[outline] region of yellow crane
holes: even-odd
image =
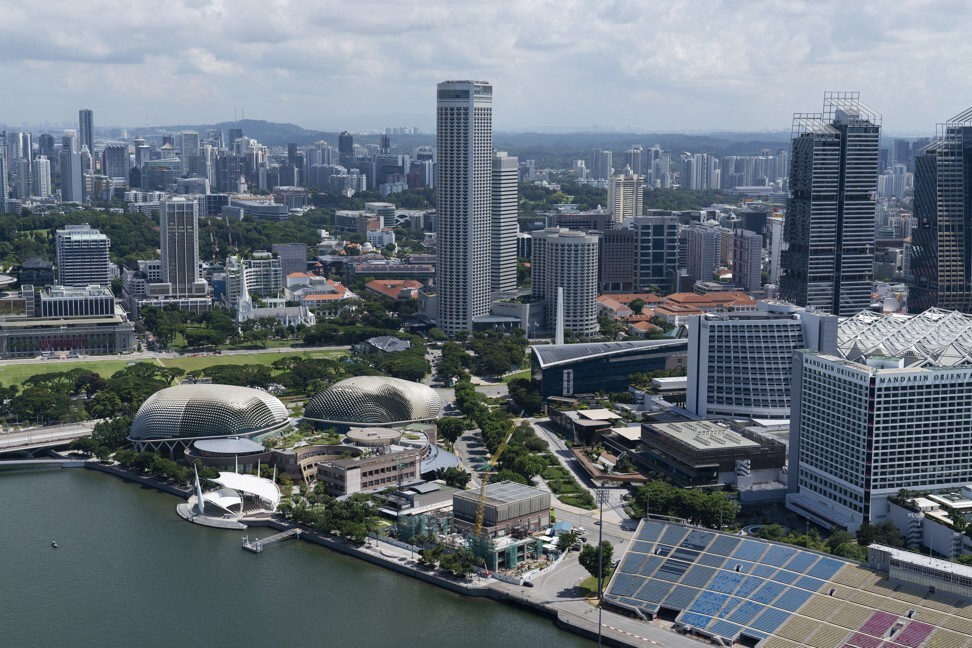
[[[491,475],[490,471],[496,464],[506,448],[516,429],[518,420],[513,420],[510,424],[509,430],[493,455],[487,463],[480,469],[481,479],[481,484],[478,504],[476,512],[473,535],[477,537],[481,535],[484,518],[484,512],[487,496],[487,488],[489,484]]]

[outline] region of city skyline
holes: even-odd
[[[432,85],[442,78],[482,78],[505,90],[497,99],[498,129],[629,129],[650,132],[784,130],[795,107],[816,104],[821,92],[839,87],[857,87],[884,115],[888,133],[924,134],[945,114],[957,114],[966,104],[950,90],[961,84],[957,68],[940,65],[942,49],[957,60],[971,47],[960,36],[972,18],[966,6],[941,2],[884,4],[788,3],[753,2],[740,6],[704,2],[652,11],[627,2],[578,3],[568,10],[543,2],[469,8],[434,2],[407,9],[375,1],[340,14],[329,5],[225,8],[218,2],[173,6],[161,13],[143,2],[119,12],[106,7],[49,2],[29,8],[1,0],[5,17],[0,48],[5,123],[66,122],[80,107],[94,110],[97,124],[123,127],[229,121],[236,115],[319,128],[365,129],[399,125],[431,128]]]

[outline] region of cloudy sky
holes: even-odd
[[[885,132],[922,134],[934,130],[934,124],[972,105],[968,67],[972,51],[972,4],[963,0],[663,0],[0,0],[0,124],[76,122],[78,107],[93,108],[97,126],[226,122],[237,115],[331,130],[408,125],[432,127],[435,82],[453,78],[490,80],[494,85],[494,125],[500,129],[606,128],[669,131],[787,129],[792,113],[820,111],[824,90],[861,90],[863,100],[883,115]]]

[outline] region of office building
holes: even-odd
[[[909,311],[918,312],[934,307],[972,312],[972,245],[967,234],[972,212],[972,108],[937,126],[937,138],[914,158],[915,175],[914,214],[916,225],[912,231],[911,276],[908,301]]]
[[[779,215],[775,215],[768,219],[770,241],[769,242],[769,260],[768,283],[778,287],[781,276],[781,261],[782,253],[786,248],[786,244],[784,240],[784,218]]]
[[[593,336],[600,330],[597,320],[598,307],[597,301],[599,236],[578,231],[554,228],[547,229],[533,233],[532,266],[532,289],[534,298],[545,300],[546,325],[552,331],[557,325],[558,303],[558,289],[563,289],[563,327],[580,336]]]
[[[614,221],[620,223],[626,219],[641,216],[643,211],[644,193],[644,180],[643,176],[631,173],[611,175],[607,182],[608,196],[608,207],[612,212]]]
[[[613,173],[613,153],[608,150],[594,149],[593,156],[590,172],[590,179],[597,181],[607,181]]]
[[[29,200],[32,195],[31,189],[32,183],[31,159],[24,157],[16,160],[15,171],[14,196],[22,201]]]
[[[50,197],[52,192],[51,185],[51,167],[49,159],[42,155],[34,160],[32,165],[33,183],[33,196],[40,198],[46,198]]]
[[[130,160],[128,149],[128,145],[123,143],[106,143],[102,155],[102,174],[110,178],[123,178],[127,185]]]
[[[789,248],[782,255],[783,275],[780,284],[780,297],[801,306],[809,306],[841,316],[850,316],[870,307],[873,284],[873,262],[878,156],[881,117],[861,102],[857,92],[827,92],[822,113],[795,114],[793,124],[792,153],[789,182],[790,196],[787,205],[784,235]]]
[[[677,215],[670,212],[658,210],[633,219],[632,228],[635,232],[635,289],[640,290],[648,290],[654,287],[665,293],[674,291],[677,287],[670,285],[670,273],[679,271],[679,234],[678,230],[679,220]]]
[[[60,156],[61,202],[83,202],[83,188],[82,167],[80,154],[77,144],[78,140],[76,134],[72,131],[65,131],[62,141]]]
[[[111,281],[109,252],[110,248],[110,240],[106,235],[86,224],[80,225],[68,225],[55,233],[55,243],[58,280],[61,285],[82,287],[90,285],[109,286]]]
[[[6,156],[4,141],[0,141],[0,214],[7,213],[8,189],[7,179]],[[0,133],[0,137],[4,137],[4,133]]]
[[[181,295],[205,294],[205,282],[200,280],[198,230],[198,203],[194,200],[181,197],[174,197],[161,201],[160,208],[161,265],[160,282],[170,286],[170,294]]]
[[[518,194],[519,162],[517,157],[509,156],[506,152],[498,151],[493,154],[492,185],[491,257],[490,270],[492,293],[515,293],[517,286],[516,278],[517,256],[516,248],[518,203]]]
[[[685,230],[687,250],[686,261],[686,269],[696,280],[707,281],[712,280],[716,270],[720,268],[722,259],[722,234],[724,230],[713,221],[703,223],[694,224]]]
[[[274,243],[272,246],[272,252],[278,255],[280,261],[281,271],[284,278],[293,273],[302,273],[307,271],[307,245],[302,243]]]
[[[438,326],[450,335],[460,331],[472,331],[474,318],[488,315],[490,303],[490,286],[493,152],[492,141],[492,86],[485,82],[463,81],[445,81],[437,86],[437,155],[436,178],[437,214],[437,249],[436,284],[438,288]]]
[[[733,233],[733,246],[732,261],[733,281],[735,285],[740,286],[747,292],[759,291],[761,286],[762,252],[762,236],[751,231],[743,229],[736,229]]]
[[[834,356],[801,350],[794,357],[793,390],[795,397],[791,415],[789,448],[790,458],[788,508],[826,527],[856,531],[863,523],[878,524],[889,520],[889,499],[903,489],[918,491],[957,489],[972,482],[972,371],[969,367],[905,366],[905,358],[872,356],[856,363]]]
[[[340,164],[346,167],[354,163],[355,161],[353,138],[352,134],[347,131],[342,131],[339,135],[339,143],[338,147]]]
[[[688,353],[686,410],[701,417],[721,417],[771,419],[786,419],[790,417],[792,357],[795,350],[807,348],[834,354],[838,353],[838,317],[829,315],[809,313],[790,304],[760,301],[756,311],[709,313],[688,317]]]
[[[89,109],[81,109],[79,112],[79,143],[77,148],[80,152],[81,147],[87,147],[89,152],[94,151],[93,136],[93,111]]]
[[[599,292],[607,292],[624,293],[631,292],[635,289],[636,269],[636,248],[639,232],[634,229],[609,229],[600,233],[599,262]]]

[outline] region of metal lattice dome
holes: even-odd
[[[370,425],[378,425],[436,419],[441,409],[441,400],[434,390],[422,384],[400,379],[380,376],[359,376],[340,381],[318,393],[305,406],[304,417],[312,420]]]
[[[260,432],[278,429],[288,424],[288,412],[282,402],[271,394],[253,388],[216,384],[192,384],[175,386],[158,391],[146,400],[135,415],[129,437],[135,441],[205,437],[250,436]]]

